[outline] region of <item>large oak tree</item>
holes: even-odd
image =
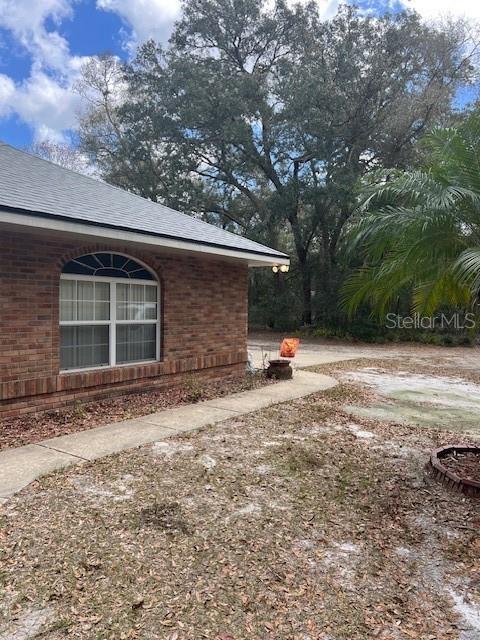
[[[294,254],[293,286],[298,288],[303,323],[312,323],[312,290],[316,290],[316,307],[335,305],[338,287],[338,243],[343,227],[355,208],[355,184],[364,173],[375,167],[408,167],[415,152],[415,142],[431,124],[443,121],[451,112],[451,101],[458,88],[473,78],[473,49],[462,23],[450,23],[446,29],[424,25],[415,13],[402,13],[378,18],[366,17],[353,8],[344,6],[332,20],[322,22],[315,3],[289,8],[282,0],[269,9],[262,0],[189,0],[166,49],[151,41],[141,46],[135,61],[122,70],[122,100],[113,101],[110,89],[83,115],[80,130],[81,146],[100,166],[105,179],[145,196],[199,214]],[[102,65],[115,63],[104,59]]]

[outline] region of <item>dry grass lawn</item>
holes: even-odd
[[[355,419],[342,410],[343,403],[369,402],[370,393],[356,385],[342,384],[328,392],[278,406],[179,437],[83,465],[39,480],[5,505],[2,518],[0,581],[0,640],[38,638],[213,640],[362,640],[366,639],[473,640],[480,638],[478,613],[480,576],[479,502],[453,495],[423,475],[428,451],[440,443],[457,441],[459,434]]]

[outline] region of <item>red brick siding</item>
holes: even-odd
[[[2,231],[0,235],[0,414],[50,407],[80,398],[134,390],[147,386],[163,386],[179,381],[179,374],[199,370],[209,370],[208,375],[238,373],[246,360],[247,308],[247,268],[243,265],[213,259],[175,256],[113,243],[89,244],[38,234]],[[59,279],[63,264],[72,258],[93,251],[117,251],[141,260],[156,273],[160,281],[162,305],[162,344],[161,363],[113,368],[88,372],[59,374],[59,346],[58,303]]]

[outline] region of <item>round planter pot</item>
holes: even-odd
[[[286,380],[291,379],[293,375],[293,371],[289,360],[270,360],[269,363],[266,374],[268,378],[273,378],[282,380]]]
[[[450,445],[439,448],[432,452],[429,462],[426,468],[435,478],[449,488],[457,492],[480,498],[480,480],[468,477],[460,477],[455,470],[451,469],[443,463],[443,459],[447,456],[453,453],[461,454],[470,453],[480,456],[480,447],[466,444],[459,444],[455,445]]]

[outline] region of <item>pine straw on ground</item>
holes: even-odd
[[[0,450],[41,441],[45,439],[89,429],[116,421],[130,419],[171,408],[184,404],[221,397],[229,394],[257,388],[275,382],[266,378],[262,372],[220,381],[205,382],[197,381],[194,377],[188,378],[182,387],[170,389],[127,394],[111,399],[86,403],[79,402],[68,407],[36,414],[32,413],[17,417],[0,420]]]
[[[441,463],[460,478],[480,482],[480,449],[479,452],[453,452],[441,457]]]
[[[176,640],[364,640],[371,637],[386,640],[427,640],[472,639],[454,603],[478,604],[480,508],[477,502],[451,493],[424,475],[423,468],[431,449],[458,436],[447,432],[354,419],[341,409],[344,403],[368,402],[368,396],[359,386],[342,384],[332,390],[241,417],[176,438],[73,468],[37,481],[4,506],[0,589],[6,594],[0,606],[0,639],[29,624],[49,638]]]

